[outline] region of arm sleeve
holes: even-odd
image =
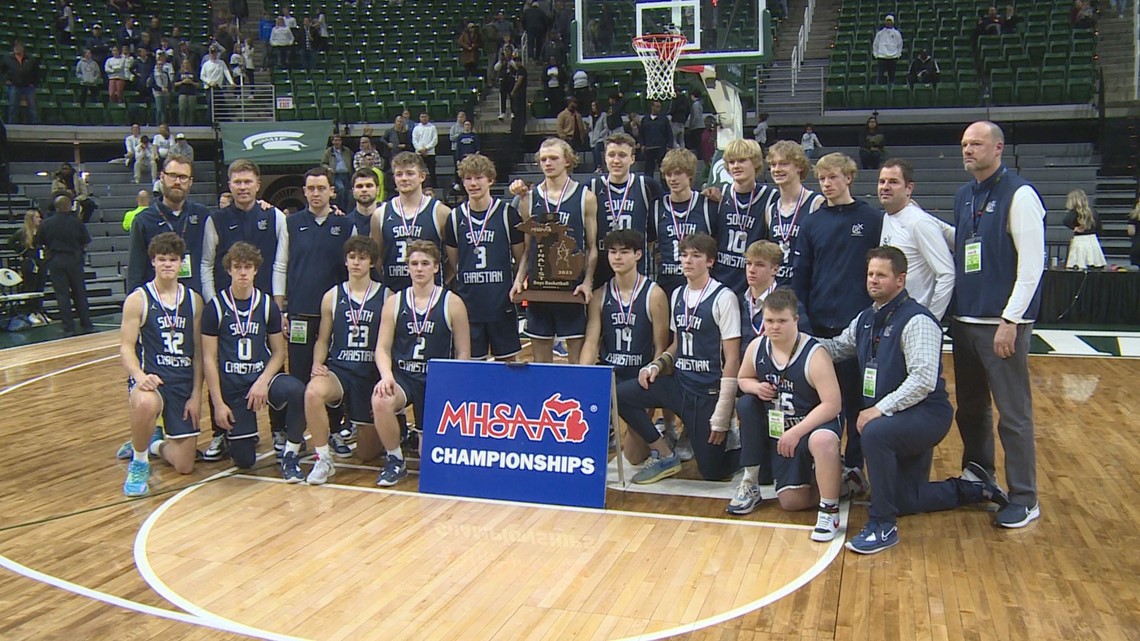
[[[955,278],[955,270],[952,256],[943,237],[941,228],[932,217],[928,218],[914,228],[915,239],[919,252],[925,259],[934,276],[934,289],[929,309],[936,319],[942,319],[947,311],[953,293]]]
[[[937,384],[942,341],[941,330],[935,322],[925,315],[915,315],[903,329],[900,342],[904,355],[907,371],[907,376],[895,391],[891,392],[878,401],[875,406],[887,417],[913,406],[925,399],[935,388]]]
[[[286,281],[288,253],[288,234],[286,218],[282,211],[274,209],[277,229],[277,243],[276,252],[273,263],[272,286],[272,296],[286,296]]]
[[[202,255],[200,272],[203,298],[207,302],[213,299],[215,295],[214,266],[218,239],[213,218],[206,219],[203,230]]]
[[[1009,219],[1010,233],[1017,252],[1017,274],[1012,293],[1002,314],[1003,318],[1016,323],[1024,322],[1023,316],[1027,310],[1036,292],[1041,279],[1045,261],[1044,217],[1045,213],[1044,207],[1035,190],[1027,185],[1019,188],[1014,196],[1010,211]]]
[[[850,323],[841,334],[833,338],[817,338],[835,362],[838,362],[855,356],[857,352],[857,326],[863,314],[858,314]]]
[[[726,288],[720,290],[714,303],[713,308],[714,319],[720,330],[722,340],[737,338],[741,336],[740,324],[741,320],[739,305],[736,297],[731,290]]]

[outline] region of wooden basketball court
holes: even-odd
[[[1137,380],[1140,360],[1033,356],[1042,519],[1019,531],[996,531],[987,512],[971,509],[900,519],[900,546],[869,558],[808,540],[815,513],[786,514],[770,503],[743,519],[725,517],[730,485],[670,480],[652,487],[672,494],[609,490],[604,511],[451,499],[417,494],[415,475],[392,491],[374,488],[375,467],[352,458],[324,488],[280,484],[271,452],[251,473],[237,475],[225,464],[202,464],[188,477],[156,463],[151,497],[126,501],[120,492],[126,466],[112,456],[127,435],[125,379],[117,359],[117,332],[0,351],[0,422],[8,455],[0,493],[0,639],[152,638],[207,639],[756,639],[1140,639],[1140,510]],[[935,477],[954,474],[961,446],[955,429],[937,451]],[[862,526],[867,507],[850,505],[848,532]]]

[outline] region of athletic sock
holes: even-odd
[[[830,512],[838,511],[838,499],[825,498],[821,497],[819,505],[819,509],[823,511]]]
[[[299,454],[301,446],[301,443],[294,443],[288,440],[286,443],[285,449],[287,453],[295,454]]]
[[[758,482],[759,466],[745,466],[744,471],[743,480],[754,484]]]
[[[136,461],[148,462],[148,451],[145,449],[141,451],[137,450],[133,450],[133,460]]]
[[[151,454],[156,457],[161,457],[161,448],[165,441],[160,439],[152,442],[149,446],[148,449]]]
[[[404,458],[402,450],[398,446],[395,450],[391,449],[387,450],[387,455],[395,458],[402,461]]]
[[[316,450],[318,458],[319,459],[331,460],[331,455],[329,446],[327,444],[324,446],[316,446]]]

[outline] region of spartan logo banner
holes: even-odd
[[[221,123],[221,131],[225,161],[229,163],[239,159],[247,159],[261,165],[303,164],[315,165],[320,163],[329,138],[333,131],[333,123],[329,121],[292,121],[288,122]]]
[[[589,507],[604,507],[612,374],[610,368],[536,364],[518,365],[472,361],[433,361],[429,364],[421,462],[420,490],[429,493]]]

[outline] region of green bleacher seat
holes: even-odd
[[[931,107],[936,105],[935,96],[935,89],[926,84],[914,85],[911,94],[911,106],[918,108],[924,108]]]
[[[886,85],[873,84],[867,88],[866,96],[866,100],[868,107],[877,109],[888,107],[891,103],[891,95],[889,90]]]
[[[1079,78],[1081,77],[1070,77],[1066,85],[1066,92],[1067,102],[1075,104],[1085,104],[1091,101],[1093,93],[1093,86],[1091,77]]]

